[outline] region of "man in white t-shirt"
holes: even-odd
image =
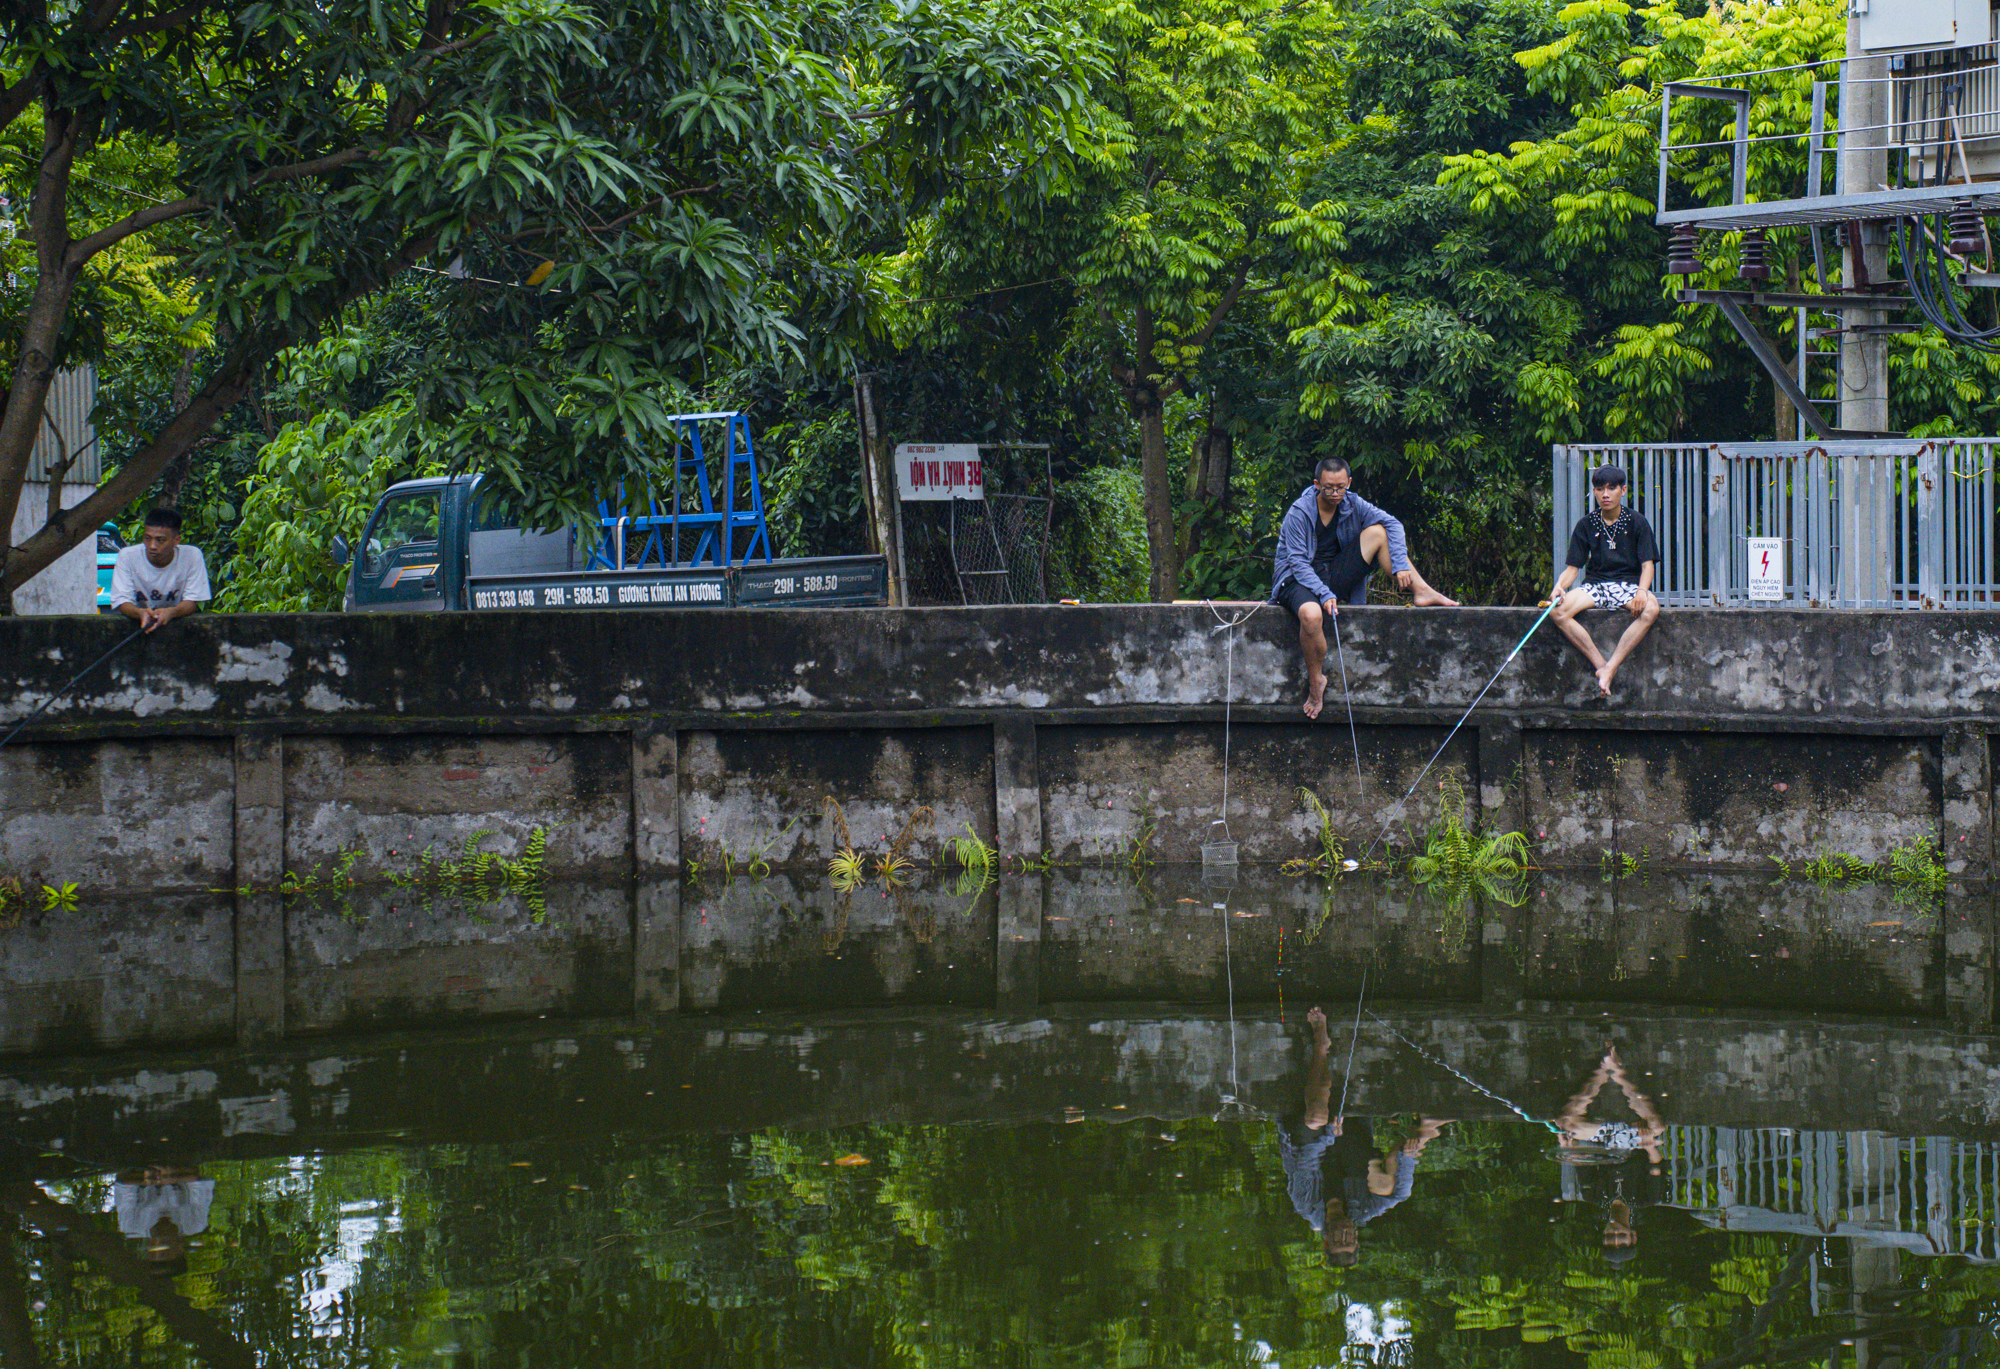
[[[181,543],[182,516],[173,508],[156,508],[147,515],[141,544],[121,549],[115,562],[110,599],[114,610],[139,623],[148,634],[168,622],[192,614],[212,596],[205,563],[201,550]]]

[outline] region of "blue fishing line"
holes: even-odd
[[[1553,592],[1549,603],[1465,711],[1403,797],[1402,803],[1407,803],[1458,731],[1511,663],[1560,601],[1561,594]],[[1387,835],[1393,822],[1392,818],[1383,828],[1357,864],[1364,863]]]

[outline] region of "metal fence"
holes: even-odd
[[[2000,566],[1996,566],[1996,463],[2000,463],[2000,439],[1955,438],[1926,441],[1777,442],[1659,445],[1557,445],[1553,450],[1554,573],[1564,566],[1569,538],[1578,520],[1594,509],[1588,474],[1606,463],[1629,471],[1628,503],[1654,527],[1661,551],[1653,589],[1667,606],[1749,606],[1749,539],[1779,538],[1785,548],[1783,597],[1770,606],[1862,608],[1975,608],[2000,603]]]
[[[1671,1126],[1663,1139],[1665,1203],[1693,1210],[1709,1225],[1728,1230],[1846,1237],[1865,1245],[1891,1246],[1925,1255],[1958,1255],[1983,1263],[2000,1259],[2000,1145],[1936,1137],[1898,1138],[1879,1133]]]

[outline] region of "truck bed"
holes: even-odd
[[[886,602],[887,568],[883,556],[860,556],[784,559],[719,569],[709,566],[614,571],[557,571],[472,575],[467,584],[468,606],[475,610],[516,609],[631,609],[668,607],[871,606]]]

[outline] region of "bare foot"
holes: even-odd
[[[1307,1020],[1312,1028],[1316,1045],[1323,1048],[1330,1045],[1330,1037],[1325,1016],[1321,1008],[1315,1006],[1307,1014]]]
[[[1611,686],[1615,673],[1615,667],[1608,664],[1595,671],[1597,681],[1602,695],[1608,697],[1611,693]]]
[[[1458,606],[1458,601],[1447,596],[1427,585],[1413,594],[1413,605],[1422,607],[1437,606]]]
[[[1303,712],[1308,719],[1316,719],[1322,709],[1326,680],[1323,675],[1309,679],[1309,691],[1303,706]]]

